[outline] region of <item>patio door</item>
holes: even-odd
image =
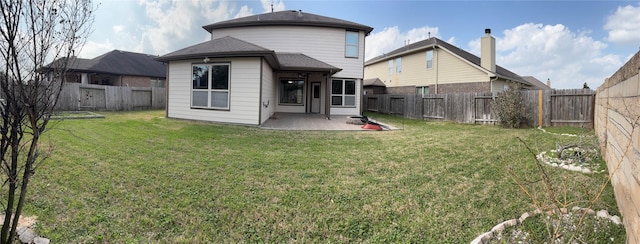
[[[321,86],[319,82],[313,82],[311,86],[312,86],[311,113],[320,113],[321,95]]]

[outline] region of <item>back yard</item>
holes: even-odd
[[[135,242],[318,242],[380,242],[467,243],[500,222],[519,217],[522,213],[533,210],[532,201],[523,193],[510,175],[508,168],[512,167],[525,184],[539,184],[539,174],[532,156],[517,138],[524,140],[537,152],[554,149],[557,143],[572,143],[580,139],[544,133],[535,129],[512,130],[489,126],[407,120],[404,130],[380,132],[271,131],[256,128],[165,119],[163,111],[144,112],[104,113],[105,119],[55,121],[42,146],[54,145],[56,152],[36,171],[24,215],[38,215],[37,233],[57,243],[104,242],[116,243]],[[567,181],[566,201],[585,207],[606,178],[606,174],[587,175],[548,167],[552,180]],[[611,188],[607,187],[594,209],[607,209],[619,216]],[[400,119],[376,115],[380,120],[402,127]],[[559,128],[554,132],[593,133],[588,131]],[[540,186],[538,194],[544,195]]]

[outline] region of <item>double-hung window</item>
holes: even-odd
[[[424,97],[424,96],[429,94],[429,86],[424,86],[422,87],[418,86],[420,87],[416,87],[416,94],[421,95]]]
[[[400,74],[402,70],[402,60],[401,58],[397,58],[396,61],[396,73]]]
[[[359,54],[359,34],[358,32],[350,31],[346,31],[345,52],[345,57],[352,58],[358,58]]]
[[[229,109],[229,89],[230,77],[229,73],[230,64],[226,63],[214,63],[212,64],[196,64],[192,65],[192,91],[191,106],[197,108],[225,109]]]
[[[426,53],[426,68],[429,69],[433,68],[433,50],[428,50]]]
[[[394,73],[394,67],[393,63],[394,63],[393,59],[392,59],[388,61],[388,67],[389,75],[393,75]]]
[[[334,107],[352,107],[356,105],[356,89],[355,80],[343,79],[333,79],[331,86],[331,105]]]

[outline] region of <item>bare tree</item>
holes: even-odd
[[[0,233],[0,243],[9,243],[14,240],[19,217],[25,203],[28,184],[37,167],[45,158],[37,145],[46,129],[61,90],[69,64],[73,60],[72,55],[83,46],[90,32],[93,21],[94,7],[91,0],[0,0],[0,73],[0,167],[2,183],[2,191],[6,190],[5,201],[1,201],[5,216]]]

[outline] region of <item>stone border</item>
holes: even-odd
[[[547,156],[547,151],[544,151],[535,156],[538,160],[550,166],[555,167],[562,168],[567,170],[585,173],[589,174],[594,173],[602,173],[606,171],[604,170],[596,171],[584,166],[572,164],[570,160],[559,160],[559,159]],[[549,153],[555,153],[555,150],[550,150]],[[592,149],[592,150],[597,152],[596,150]]]
[[[519,218],[515,219],[511,219],[500,223],[496,225],[489,231],[479,235],[469,243],[473,244],[483,244],[488,243],[497,233],[501,233],[505,229],[509,227],[516,226],[520,224],[529,217],[539,214],[544,213],[538,209],[532,212],[526,212],[522,214]],[[572,211],[576,211],[581,212],[586,211],[587,214],[595,215],[598,217],[608,219],[613,223],[617,225],[623,224],[620,217],[614,215],[610,215],[607,210],[601,210],[596,213],[593,209],[577,207],[577,206],[572,208]],[[568,210],[566,208],[562,208],[558,210],[551,210],[544,212],[548,215],[557,214],[558,212],[564,214],[568,213]]]

